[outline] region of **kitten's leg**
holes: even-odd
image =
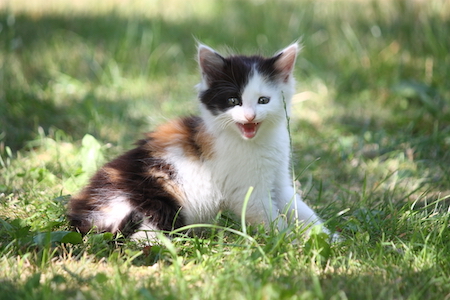
[[[318,225],[322,225],[323,223],[317,214],[305,203],[301,199],[300,195],[296,194],[292,187],[287,187],[280,193],[271,197],[266,197],[254,195],[249,202],[246,213],[246,221],[251,224],[259,224],[263,223],[267,230],[272,229],[272,224],[277,230],[281,231],[287,228],[289,223],[298,221],[300,226],[305,229],[306,233],[308,234],[313,226]],[[325,233],[330,234],[329,230],[322,226],[322,229]],[[241,211],[235,211],[236,214],[241,215]]]
[[[321,226],[321,231],[329,235],[331,242],[337,242],[342,240],[341,236],[336,232],[331,232],[327,227],[323,226],[323,222],[320,218],[307,204],[303,202],[300,195],[296,193],[295,200],[288,209],[288,213],[291,213],[293,218],[300,221],[304,222],[303,228],[306,228],[306,233],[308,234],[313,226]]]
[[[288,222],[296,221],[300,222],[302,227],[306,229],[306,234],[308,234],[313,226],[321,226],[321,230],[329,235],[333,241],[338,241],[340,238],[337,233],[331,233],[329,229],[322,225],[323,223],[319,216],[315,213],[313,209],[303,202],[301,197],[295,190],[292,186],[288,185],[284,185],[284,187],[278,191],[277,202],[279,206],[280,212],[285,212],[287,216]]]
[[[315,213],[313,209],[303,202],[300,195],[296,193],[292,187],[286,187],[281,194],[282,194],[280,198],[278,198],[278,203],[280,211],[286,213],[289,222],[295,221],[294,222],[298,221],[301,222],[303,227],[307,228],[307,232],[309,232],[310,228],[315,225],[320,225],[323,223],[319,216]]]
[[[300,195],[296,193],[295,198],[288,209],[288,215],[292,215],[292,219],[293,218],[304,223],[304,227],[308,227],[308,232],[312,226],[319,225],[323,224],[323,223],[319,216],[315,213],[313,209],[309,207],[306,203],[303,202]],[[327,233],[330,233],[324,226],[323,230]]]
[[[247,223],[255,225],[263,224],[267,230],[270,230],[273,222],[276,222],[277,227],[280,231],[288,226],[285,219],[280,217],[279,213],[279,209],[277,204],[274,199],[270,198],[268,193],[265,189],[262,191],[254,190],[249,199],[245,213],[245,219]],[[238,203],[240,204],[230,208],[237,216],[242,216],[243,203]]]

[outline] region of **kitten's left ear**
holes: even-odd
[[[298,43],[295,43],[278,52],[274,57],[275,61],[274,66],[279,73],[283,81],[286,82],[290,79],[295,63],[297,55],[300,49]]]

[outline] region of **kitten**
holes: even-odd
[[[246,221],[251,224],[264,224],[268,230],[272,222],[280,229],[286,227],[289,220],[298,220],[305,226],[321,223],[317,215],[303,202],[293,186],[290,168],[290,141],[287,122],[294,88],[293,68],[299,48],[297,44],[293,44],[269,58],[257,56],[231,56],[225,58],[207,46],[198,45],[198,58],[202,79],[198,86],[201,117],[187,117],[174,120],[159,127],[137,143],[137,147],[106,164],[91,178],[90,182],[81,192],[70,199],[68,215],[72,225],[84,234],[90,230],[115,232],[120,231],[125,235],[137,240],[155,240],[157,231],[170,231],[185,225],[210,221],[222,210],[229,210],[240,216],[249,187],[253,188],[245,214]],[[284,212],[287,217],[280,217]]]

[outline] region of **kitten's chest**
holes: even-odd
[[[242,198],[245,194],[250,186],[256,189],[268,191],[272,190],[275,178],[282,170],[284,165],[283,161],[289,160],[288,153],[284,147],[289,147],[283,143],[274,144],[268,143],[261,145],[246,143],[234,142],[219,143],[216,146],[216,155],[210,163],[210,167],[212,171],[212,177],[216,187],[220,189],[225,198]]]

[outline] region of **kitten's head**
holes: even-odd
[[[224,57],[209,47],[202,45],[198,46],[198,59],[202,75],[202,82],[198,85],[202,114],[208,126],[212,126],[214,131],[227,130],[239,134],[245,139],[252,139],[261,135],[280,124],[286,124],[286,114],[289,114],[290,102],[294,89],[295,82],[292,74],[299,46],[295,43],[277,53],[273,57],[267,58],[259,56],[234,56]]]

